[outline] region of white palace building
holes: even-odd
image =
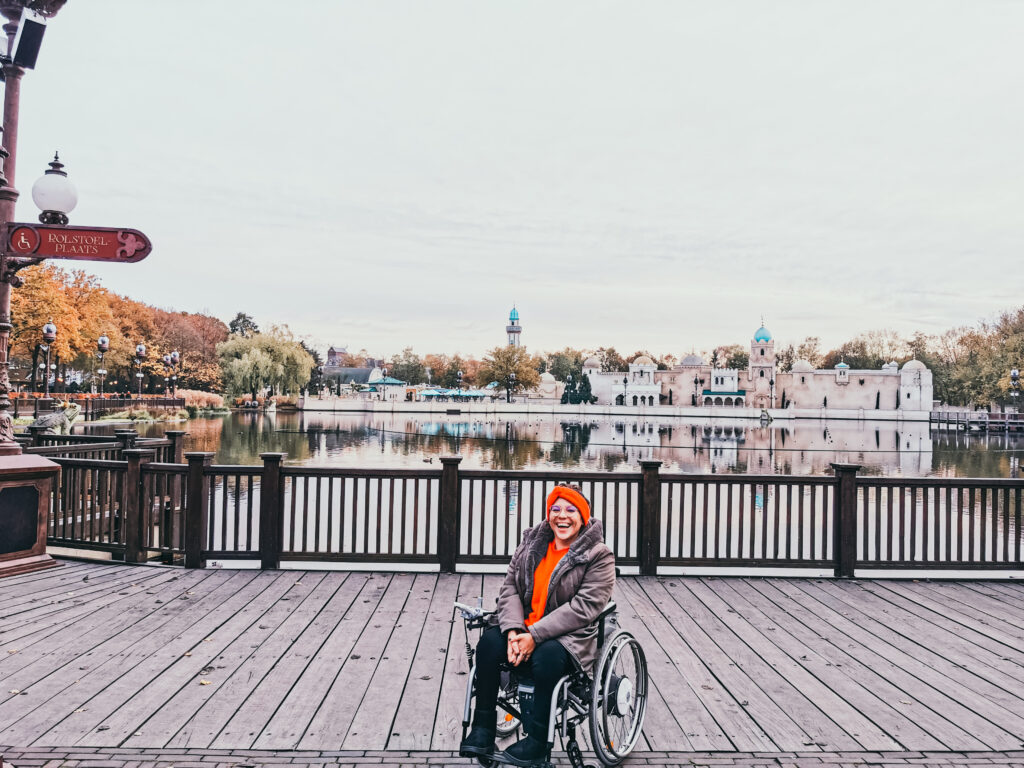
[[[639,356],[628,365],[628,372],[601,372],[598,358],[592,356],[584,364],[583,373],[589,377],[593,395],[597,397],[597,403],[606,405],[749,408],[767,410],[785,409],[818,410],[881,411],[931,411],[933,395],[932,373],[918,359],[910,360],[901,367],[895,362],[887,363],[877,370],[856,370],[841,362],[833,369],[815,369],[805,360],[796,360],[790,372],[778,372],[776,364],[775,342],[770,332],[762,325],[755,333],[751,342],[749,363],[746,370],[715,368],[696,355],[688,355],[672,369],[659,371],[653,360],[646,356]]]

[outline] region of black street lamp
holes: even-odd
[[[623,398],[623,405],[626,406],[627,404],[628,379],[628,377],[624,376],[622,381],[624,389]]]
[[[567,402],[572,403],[573,392],[572,389],[572,377],[571,373],[566,375],[566,389],[569,393],[567,397]]]
[[[456,373],[457,383],[457,387],[459,391],[460,398],[461,398],[463,381],[463,372],[460,368]],[[456,441],[456,453],[458,453],[458,444]]]
[[[104,382],[105,376],[107,372],[103,367],[103,360],[104,356],[109,350],[109,338],[104,334],[97,339],[97,356],[100,366],[97,370],[97,374],[100,378],[100,397],[103,398]]]
[[[506,389],[507,402],[513,402],[512,395],[513,391],[515,387],[516,378],[516,374],[514,372],[510,372],[508,378],[508,385]]]
[[[1020,378],[1020,372],[1018,368],[1013,368],[1010,373],[1010,384],[1011,388],[1010,395],[1012,399],[1015,410],[1017,406],[1017,400],[1020,394],[1021,385]]]
[[[45,397],[49,399],[50,361],[50,355],[51,347],[57,336],[57,328],[51,319],[42,327],[42,335],[44,342],[40,347],[45,353],[45,364],[44,377]]]
[[[386,366],[382,368],[382,381],[380,395],[379,399],[384,401],[385,397],[384,396],[386,392],[386,380],[388,376],[388,370]]]
[[[162,360],[164,371],[165,386],[164,393],[166,397],[169,387],[172,398],[175,394],[177,377],[176,373],[180,360],[180,354],[176,350],[170,353],[163,355]]]
[[[141,400],[142,397],[142,385],[143,381],[142,364],[147,356],[147,352],[146,347],[143,343],[139,343],[136,347],[135,352],[135,363],[138,368],[136,375],[138,382],[138,395]]]
[[[775,382],[774,378],[769,379],[770,393],[770,407],[775,408],[774,396],[774,392]]]
[[[698,406],[698,390],[699,378],[695,375],[693,382],[694,383],[693,406]]]

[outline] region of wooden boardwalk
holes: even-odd
[[[499,581],[497,576],[276,571],[190,571],[162,567],[68,562],[57,569],[0,580],[0,744],[22,747],[109,747],[286,750],[450,750],[457,747],[466,670],[462,621],[452,622],[452,600],[493,602]],[[622,577],[616,588],[623,626],[637,636],[647,653],[653,686],[642,748],[659,751],[795,752],[1019,750],[1024,742],[1024,584],[1009,582],[921,582],[659,577]]]

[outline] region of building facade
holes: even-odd
[[[629,364],[628,372],[601,372],[598,358],[592,357],[585,362],[583,372],[590,377],[591,387],[600,404],[659,405],[769,409],[818,409],[931,411],[933,396],[932,372],[915,358],[900,366],[895,362],[887,363],[877,370],[855,370],[842,361],[833,369],[815,369],[807,360],[796,360],[788,372],[778,371],[774,337],[762,325],[752,336],[748,366],[745,370],[714,367],[695,354],[686,355],[679,364],[661,372],[649,357],[641,356]]]

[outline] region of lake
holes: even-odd
[[[710,420],[646,417],[598,417],[584,420],[559,415],[480,419],[462,415],[291,412],[271,414],[236,412],[222,417],[195,419],[180,425],[144,424],[137,426],[143,436],[161,435],[167,427],[187,430],[186,450],[214,451],[217,464],[258,464],[260,452],[287,452],[289,465],[413,468],[436,462],[439,456],[462,454],[465,469],[575,469],[583,471],[636,471],[639,459],[662,460],[663,471],[814,475],[831,474],[831,462],[862,464],[864,474],[909,476],[1010,477],[1024,456],[1024,435],[931,431],[927,423],[863,421],[776,421],[769,425],[733,419]]]

